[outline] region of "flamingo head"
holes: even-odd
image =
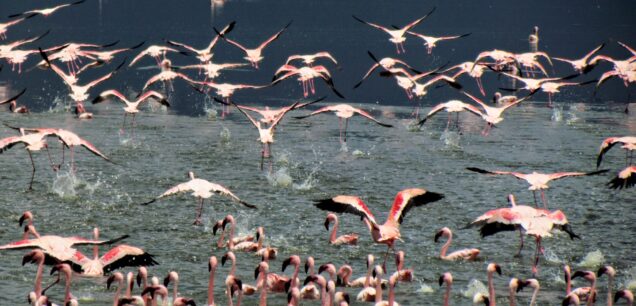
[[[445,272],[440,276],[438,282],[441,287],[444,283],[451,284],[453,280],[452,277],[451,273],[447,272]]]
[[[216,234],[218,230],[223,228],[223,220],[218,220],[213,227],[213,235],[217,235]]]
[[[297,255],[293,255],[283,261],[282,270],[282,272],[284,272],[287,266],[291,264],[297,267],[300,266],[300,261],[301,263],[300,257]]]
[[[617,303],[620,298],[623,298],[627,300],[629,305],[630,304],[633,303],[634,299],[633,293],[629,290],[625,289],[616,292],[614,298],[614,303]]]
[[[579,277],[581,277],[591,282],[596,280],[596,276],[594,272],[590,271],[577,271],[572,275],[572,279]]]
[[[235,255],[232,251],[228,251],[227,253],[223,255],[221,261],[223,267],[225,263],[228,259],[233,261],[234,263],[235,259]]]
[[[261,261],[255,270],[254,274],[254,278],[257,279],[261,272],[264,277],[266,276],[269,269],[269,266],[267,262],[263,261]]]
[[[107,280],[107,289],[111,289],[110,288],[113,282],[117,281],[118,282],[122,282],[124,278],[122,273],[118,272],[116,272],[110,276]]]
[[[337,222],[337,218],[334,214],[330,213],[329,213],[326,218],[325,223],[324,221],[324,225],[327,231],[328,229],[329,231],[329,226],[331,222]]]
[[[139,266],[138,271],[136,278],[136,281],[138,286],[141,286],[142,280],[147,278],[147,269],[144,267],[140,267]]]
[[[189,176],[187,177],[191,179],[191,180],[195,179],[194,173],[191,171],[189,171],[187,175]]]
[[[234,219],[232,215],[227,215],[223,220],[221,225],[223,230],[225,230],[225,226],[229,223],[234,223]]]
[[[614,277],[616,273],[615,269],[611,266],[607,265],[605,265],[598,270],[597,275],[600,276],[601,276],[607,273],[608,277]]]
[[[23,223],[28,220],[29,221],[31,221],[33,220],[33,216],[31,212],[29,211],[25,211],[22,215],[19,220],[19,226],[22,227]],[[30,223],[32,222],[28,222]]]
[[[433,241],[438,242],[439,238],[443,236],[446,237],[450,237],[450,233],[451,233],[450,229],[447,227],[443,227],[445,228],[440,229],[436,234]]]
[[[314,266],[314,258],[310,256],[309,256],[306,261],[305,264],[305,273],[308,273],[309,269]]]
[[[336,273],[336,269],[334,264],[332,263],[328,263],[320,266],[318,272],[320,274],[325,271],[329,273],[330,274],[334,274]]]
[[[27,262],[31,263],[35,263],[44,262],[45,259],[45,255],[42,250],[36,249],[23,256],[22,265],[24,266]]]
[[[174,271],[171,271],[164,279],[163,284],[164,282],[164,286],[168,286],[169,285],[171,281],[178,282],[179,278],[178,273]]]
[[[490,273],[495,273],[495,272],[500,275],[502,275],[501,267],[496,263],[489,263],[487,267],[487,272]]]

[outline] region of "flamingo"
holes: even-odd
[[[128,66],[130,67],[132,66],[143,57],[148,56],[154,57],[158,65],[160,65],[162,59],[161,58],[162,56],[165,60],[165,56],[167,52],[179,52],[179,50],[172,48],[164,46],[156,45],[151,45],[144,50],[140,52],[137,56],[135,56]]]
[[[51,61],[58,60],[61,62],[66,64],[67,69],[71,75],[76,76],[90,67],[97,66],[99,61],[94,53],[90,53],[92,50],[85,48],[103,48],[115,45],[117,42],[104,45],[81,43],[76,43],[73,42],[53,47],[48,49],[41,53],[45,55],[44,59],[37,64],[37,66],[45,70],[49,65],[46,60],[47,57]],[[82,57],[92,61],[92,63],[87,64],[82,67],[78,66],[82,63]],[[58,50],[53,52],[49,56],[47,52],[52,50]]]
[[[565,80],[575,77],[577,75],[573,75],[564,77],[540,78],[524,78],[510,73],[502,72],[502,74],[514,79],[522,82],[525,86],[510,90],[515,91],[523,89],[533,92],[541,88],[542,84],[548,82],[552,82],[556,81]]]
[[[360,115],[384,127],[392,127],[392,125],[383,123],[379,121],[366,111],[359,108],[356,108],[348,104],[337,104],[323,107],[307,115],[294,117],[294,118],[301,119],[316,115],[321,113],[328,112],[334,112],[339,119],[340,139],[339,137],[341,143],[346,143],[346,135],[349,117],[350,118],[355,114]],[[344,129],[342,122],[344,119]]]
[[[579,59],[569,59],[558,57],[552,57],[552,59],[570,64],[577,72],[581,74],[589,72],[594,66],[589,65],[588,61],[590,57],[600,50],[606,45],[603,42],[602,44],[586,54],[586,55]]]
[[[417,80],[421,76],[414,76],[412,80],[413,84],[412,92],[414,96],[420,98],[424,96],[428,93],[428,88],[434,84],[440,81],[444,81],[452,87],[457,89],[461,89],[461,85],[457,83],[455,79],[451,77],[444,75],[438,75],[424,83],[418,83]]]
[[[42,38],[46,36],[51,31],[49,30],[42,34],[42,35],[20,40],[15,41],[4,45],[0,45],[0,56],[2,56],[9,53],[14,49],[26,44],[28,44],[37,41]]]
[[[516,292],[522,291],[524,283],[520,279],[516,278],[512,278],[509,282],[509,296],[510,304],[511,306],[515,306],[516,304]]]
[[[473,65],[470,69],[471,71],[480,64],[480,62],[486,58],[490,58],[494,60],[495,64],[494,69],[497,70],[506,65],[510,64],[514,62],[514,53],[502,50],[496,49],[492,49],[494,50],[484,51],[478,54],[477,58],[473,61]]]
[[[232,299],[234,295],[235,292],[238,291],[237,304],[237,306],[240,306],[244,292],[243,291],[243,286],[242,281],[233,275],[228,275],[225,282],[226,288],[226,292],[228,296],[228,304],[229,306],[233,306],[233,302]]]
[[[371,277],[373,272],[374,266],[373,267],[374,258],[372,254],[367,255],[367,271],[366,276],[364,279],[364,284],[363,289],[357,294],[356,300],[361,301],[373,302],[375,299],[376,291],[373,284],[371,282]],[[352,287],[358,283],[357,280],[349,284]],[[343,282],[347,285],[347,279],[343,277]],[[374,280],[375,278],[377,282],[381,281],[374,276]]]
[[[548,184],[551,181],[569,177],[598,175],[610,171],[608,170],[602,170],[590,172],[567,172],[545,173],[541,173],[534,171],[531,173],[526,173],[503,171],[489,171],[473,167],[469,167],[465,169],[482,174],[497,175],[509,175],[521,180],[525,180],[530,186],[528,189],[532,191],[534,196],[535,206],[538,206],[536,196],[536,192],[538,189],[541,193],[541,197],[545,209],[547,209],[547,202],[544,191],[549,188]]]
[[[334,226],[331,232],[329,240],[330,244],[339,245],[343,244],[352,245],[356,245],[358,240],[358,234],[348,234],[337,237],[338,222],[338,218],[335,214],[329,213],[326,219],[324,224],[326,229],[329,230],[329,226],[332,221]]]
[[[359,87],[365,79],[366,80],[373,72],[373,71],[379,67],[383,68],[386,71],[396,67],[397,64],[403,65],[412,71],[420,73],[405,62],[399,59],[387,57],[385,57],[378,61],[376,57],[369,51],[367,51],[368,55],[372,58],[375,63],[370,68],[360,81],[355,85],[354,84],[354,89]]]
[[[330,302],[330,296],[329,296],[327,288],[328,288],[326,279],[321,275],[310,275],[306,277],[304,281],[304,285],[306,285],[310,283],[310,282],[315,284],[321,287],[320,295],[321,301],[321,305],[331,305]]]
[[[597,276],[599,277],[605,274],[607,274],[608,280],[608,291],[607,304],[608,306],[612,306],[612,304],[614,300],[612,293],[612,289],[614,280],[616,273],[615,269],[612,266],[606,265],[598,269]]]
[[[597,81],[595,80],[590,80],[592,81],[580,82],[548,82],[542,83],[540,89],[544,92],[548,94],[549,101],[548,105],[552,105],[552,101],[553,97],[555,94],[560,92],[560,88],[566,86],[581,86],[589,84],[594,83]]]
[[[162,71],[149,79],[144,85],[143,90],[145,90],[153,84],[160,81],[163,82],[167,82],[171,87],[172,85],[171,81],[180,78],[192,84],[198,83],[186,75],[182,73],[176,72],[172,70],[171,62],[165,58],[160,64]]]
[[[267,106],[263,109],[244,105],[235,104],[238,108],[249,111],[254,112],[260,115],[262,117],[258,120],[264,124],[271,124],[287,112],[289,107],[285,107],[273,109]],[[301,103],[299,102],[293,109],[303,108],[307,106],[324,100],[326,97],[326,95],[315,100],[308,102]],[[216,102],[225,105],[232,105],[215,97],[214,100]]]
[[[575,288],[573,291],[571,288],[571,270],[568,264],[563,267],[565,281],[566,283],[566,296],[568,296],[572,295],[576,296],[577,300],[585,301],[589,298],[591,290],[591,287],[581,287]]]
[[[439,286],[441,286],[445,283],[446,284],[446,288],[444,296],[443,305],[444,306],[449,306],[449,301],[452,284],[453,280],[452,275],[450,272],[444,272],[439,278]]]
[[[527,53],[514,54],[513,58],[520,67],[518,69],[524,68],[528,69],[531,76],[534,76],[535,67],[536,68],[541,71],[546,77],[548,74],[546,70],[540,62],[539,63],[538,57],[542,57],[546,59],[551,66],[553,65],[551,59],[547,53],[543,52],[525,52]]]
[[[479,254],[481,250],[475,248],[471,249],[464,249],[453,252],[447,256],[446,253],[452,241],[452,231],[448,227],[444,227],[438,231],[435,236],[435,242],[438,242],[439,237],[445,237],[448,239],[442,248],[440,254],[440,258],[444,260],[450,261],[461,260],[475,260]]]
[[[173,291],[173,302],[172,302],[174,306],[179,305],[192,305],[197,306],[191,298],[178,297],[178,289],[179,277],[177,272],[173,271],[171,271],[164,279],[164,286],[168,286],[171,281],[174,282]]]
[[[317,66],[305,66],[300,68],[287,64],[285,64],[276,71],[272,86],[283,80],[298,74],[298,80],[301,84],[303,88],[303,95],[306,99],[311,91],[311,94],[315,94],[315,89],[314,78],[320,78],[326,83],[337,96],[344,99],[344,97],[335,87],[330,73],[327,68],[321,65]]]
[[[34,178],[35,172],[35,166],[31,152],[39,151],[43,148],[47,149],[48,153],[48,144],[46,143],[46,139],[49,133],[42,132],[26,134],[24,129],[20,129],[21,136],[12,136],[0,139],[0,153],[1,153],[20,143],[24,144],[26,150],[29,155],[32,167],[32,173],[30,182],[28,190],[32,190],[32,186]],[[49,160],[53,168],[56,169],[53,165],[49,152]]]
[[[389,41],[395,44],[397,53],[400,54],[401,52],[404,53],[405,51],[403,44],[406,39],[406,32],[413,28],[425,19],[434,12],[436,8],[434,7],[431,11],[422,17],[417,19],[414,21],[401,28],[389,29],[389,28],[365,21],[353,15],[352,16],[354,19],[362,23],[383,31],[387,33],[390,36]]]
[[[474,96],[469,94],[461,89],[462,93],[470,98],[477,103],[483,108],[482,119],[487,122],[486,128],[482,131],[482,135],[487,136],[491,128],[497,124],[504,120],[503,113],[508,109],[530,98],[537,90],[533,91],[525,97],[520,99],[516,101],[503,106],[497,107],[490,106],[485,103],[481,100]]]
[[[621,137],[609,137],[603,140],[602,144],[601,144],[597,158],[597,169],[600,165],[604,154],[617,144],[622,144],[621,148],[626,149],[626,156],[627,164],[630,165],[632,164],[633,151],[636,150],[636,136],[625,136]]]
[[[292,265],[294,266],[294,271],[290,280],[290,282],[289,286],[292,287],[297,287],[299,286],[299,282],[298,275],[299,274],[301,261],[299,256],[297,255],[291,255],[291,256],[283,261],[282,266],[282,272],[286,271],[287,266]]]
[[[199,69],[199,71],[203,70],[206,75],[205,81],[210,80],[217,78],[222,70],[231,69],[242,67],[248,65],[244,63],[223,63],[219,64],[209,61],[206,63],[183,66],[179,67],[180,70],[187,69]]]
[[[227,42],[235,46],[243,51],[245,55],[244,59],[250,62],[255,69],[259,68],[258,64],[264,58],[262,55],[263,49],[279,37],[291,24],[291,21],[288,24],[275,34],[263,42],[257,47],[253,49],[249,49],[245,47],[239,43],[226,37],[223,33],[219,32],[215,27],[214,29],[217,34]]]
[[[163,105],[170,108],[170,105],[165,96],[155,91],[151,90],[139,95],[134,101],[130,101],[125,95],[116,90],[108,90],[103,92],[91,102],[94,104],[96,104],[106,100],[110,97],[116,97],[126,105],[123,109],[125,110],[124,117],[124,121],[122,125],[122,130],[125,125],[126,116],[131,113],[132,117],[132,121],[131,125],[134,130],[135,123],[135,115],[139,112],[139,108],[140,104],[146,101],[151,98]]]
[[[41,282],[42,282],[43,267],[47,258],[46,254],[42,251],[36,249],[23,256],[22,265],[23,267],[27,262],[37,264],[37,268],[36,275],[34,283],[34,291],[31,291],[28,296],[30,303],[35,304],[40,298],[43,294],[42,286]],[[54,262],[55,262],[55,259],[49,257],[48,260]]]
[[[623,298],[624,299],[625,299],[628,306],[632,306],[634,302],[634,297],[633,293],[630,290],[624,289],[616,292],[614,300],[614,303],[617,303],[619,299]]]
[[[255,271],[255,279],[258,279],[260,274],[260,280],[257,282],[260,283],[260,288],[261,290],[259,300],[259,306],[266,306],[267,304],[267,276],[269,268],[269,266],[266,261],[261,261]]]
[[[301,299],[316,300],[320,298],[320,291],[316,287],[316,285],[312,282],[306,284],[300,289],[299,294]],[[314,266],[315,262],[313,257],[309,256],[305,262],[305,272],[309,275],[315,275]]]
[[[192,192],[192,195],[199,199],[199,205],[194,223],[194,225],[200,225],[204,199],[210,198],[214,193],[230,198],[231,200],[249,208],[256,209],[256,206],[255,206],[243,201],[228,189],[218,184],[210,182],[206,180],[198,178],[195,178],[194,174],[191,170],[188,174],[190,181],[173,186],[157,197],[141,205],[148,205],[162,198],[186,192]]]
[[[11,71],[15,71],[16,65],[18,74],[22,74],[22,64],[27,61],[27,60],[31,55],[39,53],[39,50],[35,49],[29,50],[20,50],[14,49],[4,53],[0,55],[0,58],[4,58],[12,67]],[[51,51],[48,48],[47,51]]]
[[[114,58],[117,54],[128,51],[138,49],[146,43],[142,42],[130,47],[104,51],[91,50],[87,50],[84,52],[96,58],[94,64],[88,64],[81,68],[86,70],[87,66],[89,67],[95,67],[100,66],[106,63],[110,63]]]
[[[499,265],[495,263],[489,263],[487,267],[488,283],[488,298],[480,293],[478,293],[474,296],[473,301],[474,303],[483,302],[488,306],[496,306],[495,295],[495,291],[493,281],[493,276],[495,272],[500,275],[502,275],[501,269]]]
[[[233,105],[250,121],[259,132],[259,136],[258,140],[262,143],[261,158],[261,170],[263,167],[263,162],[264,158],[269,158],[271,154],[271,145],[274,141],[274,135],[275,129],[284,117],[286,113],[293,110],[298,106],[299,102],[296,102],[286,108],[270,125],[266,128],[261,125],[261,122],[256,120],[246,112],[242,109],[232,102],[229,102]]]
[[[609,182],[607,184],[610,188],[615,189],[630,188],[636,185],[636,166],[628,166],[619,172],[617,176],[615,177]]]
[[[225,232],[225,227],[229,222],[231,226],[230,229],[231,244],[234,245],[244,242],[251,242],[255,239],[253,235],[247,235],[236,237],[234,235],[236,224],[234,217],[232,215],[228,214],[224,219],[217,221],[213,229],[214,234],[220,227],[223,232],[217,244],[218,247],[223,247],[223,235]],[[228,241],[228,248],[230,244]]]
[[[217,268],[218,262],[216,257],[215,256],[211,256],[208,263],[209,279],[207,293],[208,297],[207,298],[207,302],[206,306],[216,306],[214,299],[214,283],[215,273]]]
[[[80,4],[86,1],[87,0],[82,0],[74,2],[58,5],[50,8],[31,10],[20,13],[9,15],[9,18],[20,17],[20,16],[31,15],[42,15],[46,17],[50,16],[52,14],[58,10],[67,7]]]
[[[125,297],[120,298],[121,290],[124,280],[123,274],[119,272],[116,272],[107,279],[107,289],[110,289],[111,284],[115,281],[119,283],[113,301],[113,306],[127,305],[132,304],[137,305],[141,304],[142,306],[144,303],[142,296],[131,296],[131,292],[133,285],[133,281],[132,272],[128,272],[126,279],[127,283],[126,288],[126,292]]]
[[[174,46],[183,48],[191,52],[195,53],[197,58],[201,63],[205,64],[210,62],[213,56],[213,50],[217,43],[220,37],[228,33],[232,30],[235,25],[234,20],[221,30],[220,34],[215,36],[205,49],[197,49],[189,45],[171,40],[167,40],[167,43]]]
[[[298,306],[301,298],[300,295],[300,291],[298,288],[294,287],[289,290],[287,300],[288,303],[287,306]]]
[[[443,103],[438,104],[431,109],[424,118],[417,123],[420,127],[431,117],[443,110],[444,110],[448,113],[448,117],[446,129],[450,128],[451,118],[451,114],[456,112],[457,116],[456,125],[459,129],[459,113],[465,110],[470,112],[481,117],[483,116],[482,112],[474,106],[463,102],[459,100],[450,100],[450,101]]]
[[[1,105],[8,103],[10,104],[9,110],[14,113],[27,113],[29,112],[26,106],[23,106],[17,107],[16,100],[20,97],[26,92],[26,88],[20,92],[16,95],[12,97],[7,100],[0,102],[0,106]]]
[[[425,35],[411,31],[407,31],[407,33],[412,35],[418,37],[424,41],[424,44],[427,48],[427,54],[432,54],[432,51],[434,47],[436,47],[437,42],[445,40],[451,40],[465,37],[470,35],[471,33],[464,34],[460,35],[448,36],[440,36],[438,37]]]
[[[50,273],[51,275],[56,272],[58,272],[58,280],[62,272],[65,276],[65,291],[64,306],[70,306],[79,305],[76,299],[72,297],[70,290],[72,279],[72,270],[69,264],[62,263],[54,266]]]
[[[128,266],[151,266],[159,264],[153,259],[154,256],[137,247],[126,245],[118,245],[110,250],[100,257],[95,256],[95,258],[91,259],[78,252],[69,260],[80,268],[82,276],[99,277],[113,270]]]
[[[386,286],[386,280],[382,279],[381,280],[371,276],[374,265],[374,256],[371,254],[367,254],[367,266],[368,270],[366,275],[355,279],[352,281],[348,280],[351,276],[353,271],[351,265],[343,265],[338,271],[337,275],[339,280],[337,278],[337,286],[354,287],[371,287],[374,291],[373,287],[376,281],[382,281]],[[405,272],[404,275],[408,277],[409,270],[413,274],[411,269],[402,269],[403,263],[401,262],[397,263],[401,251],[399,251],[396,256],[396,264],[401,272]]]
[[[334,57],[328,52],[324,51],[323,51],[312,54],[304,55],[290,55],[285,63],[285,64],[289,64],[291,62],[296,60],[300,60],[305,64],[309,66],[313,66],[312,65],[316,59],[321,58],[325,58],[331,60],[334,64],[338,65],[338,63]]]
[[[381,282],[376,282],[375,306],[400,306],[395,300],[395,295],[394,288],[398,280],[398,272],[394,272],[389,278],[389,287],[388,300],[382,300],[382,289]],[[381,278],[382,274],[383,274],[383,270],[380,266],[376,266],[376,270],[375,270],[377,278]]]
[[[413,269],[409,268],[410,269],[404,269],[403,265],[404,265],[405,252],[401,250],[397,252],[395,262],[396,260],[396,271],[398,274],[398,281],[405,282],[411,282],[413,279]]]
[[[581,277],[590,282],[590,294],[587,299],[587,306],[589,306],[593,305],[595,300],[596,300],[596,282],[597,278],[596,274],[592,271],[577,271],[572,275],[572,279],[573,278]]]
[[[536,304],[536,300],[538,293],[540,289],[540,284],[538,280],[533,278],[529,279],[527,279],[522,282],[522,286],[519,288],[522,289],[526,287],[530,287],[534,289],[533,292],[529,306],[535,306]]]
[[[455,79],[463,74],[467,74],[471,77],[474,78],[479,89],[481,94],[485,96],[485,93],[481,79],[483,73],[487,70],[487,66],[483,64],[476,64],[470,61],[468,61],[458,64],[447,69],[442,72],[443,73],[453,70],[458,69],[451,77]]]
[[[343,195],[339,195],[332,198],[318,201],[315,205],[319,209],[342,213],[350,213],[361,217],[369,230],[374,242],[387,245],[387,249],[383,266],[385,266],[389,250],[394,249],[395,241],[401,238],[399,227],[408,211],[412,208],[441,200],[444,196],[443,194],[432,192],[419,188],[403,189],[397,193],[393,204],[386,221],[383,225],[377,223],[374,216],[364,202],[359,198],[355,196]]]
[[[30,18],[36,16],[35,14],[31,14],[31,15],[21,18],[9,21],[4,23],[0,23],[0,40],[6,40],[7,38],[7,34],[6,34],[9,28],[20,23],[25,20]]]
[[[226,284],[231,283],[234,281],[228,277],[230,277],[230,276],[234,277],[236,273],[236,259],[235,255],[232,251],[228,251],[227,253],[222,256],[221,261],[222,267],[228,259],[229,260],[231,261],[231,268],[227,278],[226,279]],[[256,293],[257,289],[256,287],[250,285],[245,283],[241,283],[241,292],[246,295],[252,295]]]
[[[493,97],[493,103],[499,105],[505,105],[516,102],[519,98],[515,95],[503,95],[499,92],[495,92],[494,96]]]
[[[572,293],[572,294],[567,295],[565,299],[562,301],[562,305],[564,306],[573,305],[577,306],[580,305],[580,301],[579,297],[575,294]]]
[[[168,300],[167,296],[169,295],[168,289],[163,285],[157,284],[158,285],[153,285],[148,287],[142,291],[142,296],[145,296],[146,294],[150,294],[152,301],[152,305],[155,306],[157,305],[157,300],[155,296],[161,296],[163,301],[163,306],[168,306]]]

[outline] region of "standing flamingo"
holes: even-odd
[[[24,266],[27,262],[31,263],[35,263],[38,265],[37,268],[36,275],[34,283],[34,291],[29,292],[28,299],[32,302],[30,303],[35,303],[41,297],[43,293],[42,286],[41,281],[42,283],[43,268],[46,260],[47,260],[46,256],[43,251],[36,249],[23,256],[22,265]],[[55,262],[55,259],[49,258],[48,257],[49,261]]]
[[[464,249],[453,252],[447,256],[446,253],[452,241],[452,231],[448,227],[444,227],[437,232],[435,236],[435,242],[437,242],[440,237],[445,237],[448,239],[442,248],[440,252],[440,258],[444,260],[450,261],[459,260],[475,260],[479,254],[481,250],[475,248],[471,249]]]
[[[526,173],[502,171],[490,171],[472,167],[467,168],[467,170],[483,174],[498,175],[508,175],[516,177],[517,179],[524,180],[531,185],[528,189],[533,192],[535,204],[537,207],[536,191],[540,190],[544,208],[547,209],[547,200],[545,196],[544,190],[548,189],[548,183],[551,181],[574,176],[588,176],[601,174],[610,170],[602,170],[590,172],[568,172],[544,173],[540,173],[535,171],[531,173]]]
[[[444,272],[439,278],[439,286],[441,286],[445,283],[446,284],[446,288],[444,296],[443,305],[444,306],[449,306],[449,301],[452,284],[453,280],[452,275],[450,272]]]
[[[334,226],[331,232],[329,240],[330,244],[339,245],[343,244],[352,245],[356,245],[358,240],[358,234],[348,234],[340,236],[337,236],[338,223],[338,219],[335,214],[329,213],[326,219],[324,224],[326,229],[329,230],[329,226],[332,221]]]
[[[223,33],[219,32],[215,27],[214,29],[219,36],[229,43],[233,45],[242,50],[245,54],[244,60],[245,59],[250,62],[255,69],[259,68],[258,64],[263,58],[262,53],[264,48],[266,47],[280,36],[291,24],[290,21],[285,27],[272,36],[262,43],[256,48],[252,49],[248,49],[239,43],[226,37]]]
[[[367,112],[361,109],[352,106],[348,104],[338,104],[336,105],[326,106],[319,109],[313,112],[308,115],[293,117],[297,119],[301,119],[316,115],[321,113],[328,112],[334,112],[339,119],[340,139],[339,137],[341,143],[346,143],[346,136],[349,117],[350,118],[355,114],[360,115],[374,122],[379,125],[386,127],[392,127],[392,125],[386,124],[379,121]],[[342,122],[344,119],[344,128]]]
[[[339,195],[332,198],[319,201],[314,205],[320,209],[340,213],[350,213],[362,217],[370,232],[374,242],[388,245],[383,266],[385,266],[389,251],[394,248],[395,241],[401,238],[400,234],[399,227],[408,211],[412,208],[441,200],[445,195],[418,188],[403,189],[397,193],[388,217],[384,224],[377,224],[374,216],[363,201],[359,198],[355,196]]]
[[[231,266],[230,271],[228,274],[228,278],[226,278],[226,284],[229,283],[233,282],[233,280],[229,279],[230,276],[234,277],[236,273],[236,259],[235,255],[232,251],[228,251],[227,253],[222,256],[221,261],[223,267],[225,263],[228,260],[232,261],[231,262]],[[256,293],[257,289],[257,288],[248,284],[242,282],[241,287],[241,292],[246,295],[252,295]]]
[[[190,171],[188,174],[190,181],[179,184],[171,188],[152,200],[142,204],[143,205],[147,205],[165,197],[187,192],[192,192],[192,195],[199,198],[199,207],[197,211],[196,218],[193,224],[196,225],[200,225],[204,199],[210,198],[215,193],[229,198],[233,201],[243,205],[249,208],[256,209],[256,206],[255,206],[243,201],[226,188],[218,184],[210,182],[206,180],[198,178],[195,178],[194,173]]]
[[[164,286],[168,286],[171,281],[175,282],[174,283],[173,290],[173,302],[172,302],[174,306],[181,305],[192,305],[196,306],[191,298],[178,297],[178,291],[179,277],[177,272],[173,271],[172,270],[164,280]]]

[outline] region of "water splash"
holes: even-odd
[[[341,142],[340,151],[343,152],[348,152],[349,150],[348,146],[347,146],[346,142]]]
[[[272,174],[267,174],[267,179],[269,183],[273,186],[278,187],[288,187],[292,185],[293,181],[293,179],[289,173],[289,169],[286,167],[282,167]]]
[[[480,281],[475,279],[472,279],[467,286],[466,290],[462,290],[462,295],[467,298],[472,299],[475,294],[480,293],[484,295],[488,296],[488,290],[485,284]]]
[[[367,154],[362,151],[358,149],[357,149],[352,152],[352,156],[357,157],[363,157],[367,155]]]
[[[599,267],[605,262],[605,258],[603,254],[600,250],[596,249],[598,250],[590,252],[578,263],[578,266],[594,269]]]
[[[412,132],[417,132],[421,130],[421,126],[418,124],[418,120],[408,120],[405,125],[407,131]]]
[[[461,147],[459,143],[461,138],[459,132],[446,130],[440,135],[440,140],[443,141],[446,147],[455,148],[459,148]]]
[[[55,193],[62,198],[73,198],[77,196],[76,187],[80,185],[80,181],[75,175],[72,171],[62,173],[58,172],[52,186],[51,190]]]
[[[223,127],[220,132],[219,136],[222,143],[229,143],[231,139],[231,134],[230,130],[227,127]]]
[[[293,189],[303,191],[307,191],[313,189],[313,187],[317,185],[318,181],[315,177],[315,175],[318,169],[319,168],[315,167],[303,182],[299,184],[293,184],[292,187]]]
[[[566,124],[568,125],[572,125],[579,121],[580,120],[578,116],[577,116],[575,112],[571,111],[569,111],[568,114],[568,119],[566,120]]]
[[[419,287],[416,291],[417,293],[428,294],[434,293],[435,291],[432,287],[420,280],[419,283]]]
[[[547,262],[553,263],[557,264],[562,262],[561,260],[555,252],[550,249],[546,248],[544,248],[544,257]]]
[[[556,122],[561,122],[563,118],[563,114],[562,107],[555,106],[554,105],[553,110],[551,117],[551,121]]]

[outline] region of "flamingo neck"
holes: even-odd
[[[236,272],[236,259],[232,259],[232,264],[231,268],[230,275],[234,276]]]
[[[233,220],[231,223],[229,238],[228,245],[230,251],[234,246],[233,238],[235,229],[235,224]]]
[[[446,257],[446,255],[448,248],[449,248],[452,241],[452,234],[449,233],[447,237],[448,237],[448,239],[446,243],[443,246],[440,253],[440,257],[442,258]]]
[[[113,302],[113,306],[117,306],[120,296],[121,292],[121,288],[123,284],[123,281],[119,281],[117,289],[115,293]]]
[[[532,296],[531,301],[529,305],[532,306],[534,306],[536,302],[536,298],[538,294],[539,290],[539,287],[535,288]]]
[[[9,106],[9,110],[12,112],[16,109],[17,103],[14,101],[12,101]]]
[[[321,306],[328,306],[329,304],[329,295],[327,294],[326,287],[327,286],[326,284],[323,286],[321,286]]]
[[[65,288],[65,306],[71,299],[70,287],[71,285],[71,277],[70,273],[66,275]]]
[[[218,248],[222,248],[224,243],[225,233],[224,229],[223,231],[221,231],[219,238],[217,242],[217,246]]]
[[[175,279],[173,290],[173,300],[174,302],[177,298],[178,294],[178,284],[179,280],[177,279]]]
[[[608,294],[607,305],[609,306],[613,306],[613,296],[612,292],[613,282],[613,276],[610,274],[608,274]]]
[[[228,306],[233,306],[232,294],[231,292],[232,286],[231,284],[227,284],[226,287],[226,293],[228,297]]]
[[[289,288],[293,288],[298,287],[299,284],[297,283],[298,281],[297,277],[298,277],[299,272],[300,268],[299,265],[295,265],[295,269],[291,280],[291,287]]]
[[[488,278],[489,296],[489,306],[494,306],[496,305],[495,298],[495,293],[493,281],[493,272],[489,272],[488,274]]]
[[[565,273],[566,289],[566,296],[570,294],[571,290],[571,276],[568,270],[565,270],[564,273]]]
[[[515,291],[516,289],[511,287],[510,289],[509,287],[509,294],[510,306],[515,306],[516,304],[516,295]]]
[[[261,291],[260,295],[259,306],[267,306],[267,272],[263,271],[261,271]]]
[[[95,245],[93,248],[93,254],[94,260],[98,260],[99,258],[99,249],[98,245]]]
[[[240,306],[241,304],[241,303],[243,296],[243,291],[241,287],[239,290],[237,301],[237,306]]]
[[[127,279],[126,290],[125,296],[126,298],[130,298],[131,297],[133,281],[132,278],[128,277]],[[123,280],[118,287],[118,289],[119,291],[119,287],[123,284]]]
[[[334,219],[334,226],[331,232],[330,237],[330,242],[333,243],[336,241],[337,237],[338,219]]]
[[[263,237],[264,235],[263,234],[259,234],[259,238],[257,242],[257,250],[259,250],[263,248],[263,241],[264,237]]]
[[[449,300],[451,289],[451,283],[449,282],[447,282],[446,293],[445,291],[444,300],[444,306],[448,306],[449,304]]]
[[[36,298],[39,298],[42,294],[42,283],[41,285],[42,279],[44,263],[44,260],[42,260],[38,262],[38,266],[36,274],[35,285],[34,289],[36,296]]]
[[[368,227],[369,231],[372,231],[374,227],[372,223],[366,218],[363,219],[363,220],[366,226]]]
[[[368,269],[367,272],[365,280],[364,285],[365,288],[370,286],[371,272],[372,267],[373,269],[372,264],[370,264]]]
[[[590,295],[589,295],[587,303],[587,306],[592,306],[594,303],[595,298],[596,300],[596,279],[593,279],[591,283]]]
[[[381,302],[382,300],[382,291],[381,282],[382,280],[380,274],[377,274],[376,278],[375,279],[375,302],[376,304]]]
[[[207,304],[210,305],[214,305],[214,285],[215,267],[212,267],[210,270],[209,281],[207,293],[208,295]]]

